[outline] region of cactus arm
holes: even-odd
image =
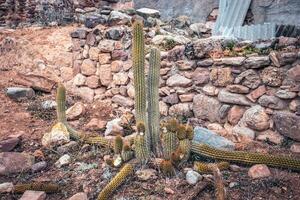
[[[178,142],[177,135],[175,133],[168,131],[166,133],[162,133],[162,143],[164,158],[168,160],[171,159],[172,153],[176,150],[178,146]]]
[[[150,152],[146,145],[146,139],[144,134],[138,133],[135,138],[134,142],[135,148],[135,155],[137,159],[138,159],[140,163],[144,164],[149,160],[150,156]]]
[[[23,193],[27,190],[42,191],[46,192],[47,193],[55,193],[59,192],[60,188],[59,185],[50,183],[49,183],[33,182],[35,183],[21,184],[15,184],[13,192],[16,193]]]
[[[66,118],[66,90],[63,84],[59,83],[58,85],[56,97],[57,109],[57,118],[58,122],[65,123],[67,121]]]
[[[108,200],[111,193],[115,191],[126,179],[129,175],[133,173],[133,166],[130,164],[125,164],[123,167],[116,175],[104,188],[100,193],[98,196],[97,200]]]
[[[149,96],[148,105],[148,120],[149,132],[151,140],[151,146],[153,150],[157,157],[161,157],[161,146],[159,136],[159,120],[160,116],[159,109],[159,84],[160,66],[160,62],[161,58],[159,49],[153,48],[155,49],[151,49],[150,56],[149,76],[148,79],[148,98]]]
[[[97,137],[87,137],[83,139],[84,142],[88,144],[94,144],[103,146],[109,148],[113,149],[113,145],[111,141],[105,138],[100,136],[95,136]]]
[[[146,96],[145,73],[145,46],[144,39],[143,26],[142,22],[138,21],[134,21],[136,22],[133,25],[133,40],[132,55],[133,65],[134,79],[135,99],[135,103],[136,121],[140,121],[144,123],[146,126],[146,130],[147,128],[147,123],[146,118],[147,120],[146,111]],[[150,149],[150,141],[151,139],[149,134],[147,130],[145,133],[146,134],[146,138],[147,148]]]
[[[298,160],[286,157],[269,155],[268,154],[254,153],[238,151],[229,151],[221,150],[214,148],[211,147],[205,144],[201,144],[195,143],[193,141],[191,151],[195,153],[199,154],[203,156],[215,159],[220,160],[231,162],[236,162],[246,164],[264,164],[275,167],[292,169],[295,170],[300,170],[300,160]]]
[[[212,172],[214,167],[216,167],[220,170],[225,170],[229,168],[230,166],[231,165],[227,162],[210,163],[199,162],[195,161],[197,162],[194,162],[194,170],[199,172],[202,173],[208,173]]]

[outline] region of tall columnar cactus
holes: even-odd
[[[116,136],[115,140],[114,141],[114,153],[116,154],[120,154],[122,150],[123,146],[123,140],[121,136]]]
[[[145,73],[145,46],[144,39],[143,26],[142,22],[138,21],[134,21],[133,28],[133,44],[132,51],[133,65],[134,77],[135,99],[135,113],[136,121],[141,121],[146,125],[146,129],[147,129],[147,125],[146,104],[146,96]],[[146,138],[147,148],[150,149],[150,141],[151,139],[148,131],[146,131]]]
[[[256,153],[237,151],[229,151],[221,150],[214,148],[211,147],[205,144],[192,143],[192,146],[191,151],[200,155],[211,158],[230,162],[237,162],[247,164],[265,164],[267,165],[276,167],[292,169],[296,170],[300,170],[300,160],[298,160],[286,157],[279,156],[275,156],[267,154]]]
[[[150,152],[146,145],[146,140],[145,136],[142,132],[137,134],[134,141],[135,149],[135,155],[137,159],[138,159],[140,163],[145,163],[149,160],[150,156]]]
[[[13,192],[16,193],[23,193],[27,190],[42,191],[43,191],[47,193],[56,193],[60,191],[60,188],[58,184],[51,183],[33,182],[34,183],[20,184],[15,184]]]
[[[66,90],[63,84],[59,83],[58,85],[56,97],[57,109],[57,118],[58,122],[65,123],[67,121],[66,118]]]
[[[159,120],[160,116],[159,109],[159,86],[160,66],[160,62],[161,58],[159,49],[153,48],[155,49],[151,49],[150,56],[150,62],[148,78],[148,98],[149,96],[148,103],[148,122],[149,130],[151,141],[151,145],[152,149],[156,155],[156,156],[160,157],[161,155],[161,146],[159,136]]]
[[[111,193],[117,189],[126,179],[129,175],[133,173],[133,166],[130,164],[125,164],[122,168],[116,175],[104,188],[100,193],[98,196],[97,200],[108,200]]]

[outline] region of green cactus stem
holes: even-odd
[[[151,148],[158,158],[159,157],[161,156],[161,145],[159,137],[159,121],[160,117],[159,108],[159,85],[160,67],[160,63],[161,59],[160,52],[158,49],[154,48],[155,49],[151,49],[150,56],[148,83],[148,120],[149,132],[151,140]]]
[[[122,150],[123,146],[123,140],[121,136],[116,136],[114,143],[114,153],[116,154],[120,154]]]
[[[109,140],[101,136],[96,136],[94,137],[87,137],[83,138],[83,142],[88,143],[86,144],[91,144],[98,145],[112,149],[114,148],[112,142]]]
[[[135,149],[134,147],[135,153],[135,155],[139,162],[143,164],[147,163],[150,157],[150,152],[146,145],[146,142],[145,135],[141,132],[137,134],[135,138],[134,143]]]
[[[219,170],[224,170],[229,169],[230,165],[228,162],[209,163],[199,162],[195,161],[197,162],[194,162],[194,170],[199,172],[202,173],[209,173],[213,172],[213,168],[216,166]]]
[[[216,149],[204,144],[194,143],[193,141],[191,151],[200,155],[203,156],[219,160],[231,162],[236,162],[246,164],[264,164],[275,167],[292,169],[295,170],[299,171],[300,169],[300,160],[293,159],[288,157],[270,155],[268,154],[256,153],[237,151],[228,151]]]
[[[169,160],[170,158],[171,160],[172,153],[177,150],[178,144],[178,139],[176,133],[171,132],[169,131],[165,131],[167,132],[163,132],[161,136],[162,142],[162,147],[164,158]]]

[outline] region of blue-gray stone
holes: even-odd
[[[234,148],[235,146],[233,142],[221,136],[220,136],[212,131],[209,130],[205,128],[199,127],[198,126],[194,128],[194,135],[193,142],[200,143],[204,143],[210,146],[218,149],[229,150],[234,150]]]
[[[11,98],[15,100],[19,100],[23,98],[27,98],[29,99],[34,97],[35,95],[35,93],[33,89],[31,88],[12,87],[10,87],[6,89],[6,95]]]

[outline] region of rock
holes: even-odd
[[[136,10],[137,14],[145,18],[151,17],[158,18],[160,17],[160,12],[158,10],[147,8],[141,8]]]
[[[125,51],[121,49],[122,50],[113,50],[111,57],[112,57],[112,60],[117,60],[126,61],[128,58],[128,53]]]
[[[97,40],[97,36],[92,32],[91,32],[87,35],[86,44],[90,46],[94,46]]]
[[[189,94],[185,94],[179,95],[179,98],[181,102],[192,102],[195,95],[194,93],[187,93]]]
[[[190,79],[186,78],[185,77],[178,74],[176,74],[167,79],[167,85],[171,87],[186,87],[192,84],[192,81]]]
[[[106,37],[109,39],[115,40],[119,40],[123,37],[124,33],[123,29],[120,27],[113,27],[109,28],[106,32]]]
[[[41,171],[47,167],[47,162],[46,161],[43,161],[36,163],[33,165],[32,165],[31,169],[33,173]]]
[[[219,112],[218,112],[221,107],[221,105],[219,101],[211,97],[209,97],[203,94],[199,94],[195,96],[194,95],[193,104],[193,110],[195,117],[205,120],[209,120],[211,122],[220,122]]]
[[[61,76],[64,81],[68,81],[72,79],[73,77],[73,68],[69,67],[61,67],[60,70]]]
[[[172,19],[170,22],[171,26],[173,26],[179,29],[183,29],[189,26],[191,22],[188,16],[182,15],[181,15],[177,17]]]
[[[192,116],[192,112],[191,105],[188,103],[178,103],[180,104],[176,104],[170,107],[169,111],[169,115],[174,116],[181,116],[190,117]]]
[[[243,136],[247,137],[253,140],[254,138],[255,140],[255,133],[252,129],[242,126],[238,124],[239,125],[234,126],[232,130],[232,133],[236,135]]]
[[[234,105],[229,111],[228,116],[227,118],[229,123],[233,125],[239,124],[238,123],[242,117],[245,111],[246,111],[245,108],[244,108],[240,106]]]
[[[94,61],[97,61],[98,60],[99,52],[100,54],[100,49],[96,47],[90,47],[89,52],[89,58]]]
[[[73,80],[73,84],[76,86],[83,86],[84,85],[86,81],[86,77],[83,75],[79,73],[79,74],[76,75]]]
[[[250,94],[246,95],[247,98],[253,102],[256,102],[257,99],[266,93],[266,89],[265,85],[261,85],[263,86],[260,86],[251,92]]]
[[[54,110],[55,109],[57,105],[56,101],[52,100],[47,100],[45,101],[44,101],[41,103],[41,107],[46,110]]]
[[[224,87],[232,83],[234,79],[231,73],[231,69],[230,67],[226,67],[224,68],[213,68],[210,74],[210,79],[215,87],[216,86]]]
[[[123,133],[123,128],[120,124],[122,120],[118,118],[113,120],[112,120],[108,122],[107,123],[105,132],[105,136],[111,135],[116,133],[118,134]]]
[[[268,67],[262,70],[261,76],[263,83],[269,86],[280,86],[283,80],[283,73],[281,69],[280,68],[272,67]]]
[[[249,88],[254,89],[258,87],[261,83],[261,80],[258,74],[254,70],[250,69],[243,72],[237,76],[234,82],[236,84],[241,84]]]
[[[285,111],[278,111],[273,114],[273,120],[277,131],[281,134],[288,137],[293,139],[297,141],[300,141],[300,116],[298,116],[292,113]]]
[[[249,176],[253,179],[261,178],[265,178],[271,176],[271,173],[268,167],[266,166],[268,165],[262,164],[258,164],[253,166],[249,169],[248,173],[248,177]]]
[[[64,154],[64,155],[59,158],[59,159],[55,164],[56,167],[61,168],[63,166],[67,165],[71,162],[71,158],[68,154]]]
[[[209,67],[213,65],[214,64],[214,60],[210,59],[203,59],[205,60],[201,60],[197,62],[197,66],[200,67]]]
[[[234,143],[227,139],[218,135],[215,133],[207,129],[200,127],[199,128],[198,126],[194,128],[194,135],[193,142],[200,143],[204,143],[211,146],[215,148],[226,150],[234,150],[235,146]]]
[[[250,128],[254,130],[261,131],[268,129],[270,126],[270,119],[264,108],[259,105],[255,105],[248,109],[244,114],[242,119],[240,120],[243,122]]]
[[[285,102],[277,97],[275,96],[264,95],[259,98],[258,103],[262,106],[267,107],[273,109],[283,109],[287,106]]]
[[[246,58],[244,57],[222,57],[224,58],[216,59],[214,62],[215,64],[220,65],[238,66],[241,66],[244,62]]]
[[[78,147],[78,143],[75,141],[70,141],[70,142],[57,148],[57,152],[61,154],[64,154],[69,152],[77,148]]]
[[[300,100],[294,99],[296,100],[292,100],[289,105],[289,109],[294,112],[300,113]]]
[[[290,64],[297,60],[297,53],[295,52],[281,52],[283,53],[279,53],[278,59],[280,63],[280,65],[285,65]]]
[[[110,53],[100,53],[98,56],[98,58],[100,65],[107,64],[109,64],[111,59],[111,57]]]
[[[26,190],[22,196],[19,200],[45,200],[46,198],[46,193],[42,191],[38,191]]]
[[[300,153],[300,143],[294,143],[290,148],[291,151],[295,153]]]
[[[2,152],[4,153],[0,153],[0,175],[8,175],[14,173],[18,173],[25,172],[31,169],[31,168],[34,163],[34,157],[30,155],[25,153],[9,152]]]
[[[157,178],[156,174],[156,170],[152,169],[143,169],[136,171],[136,174],[139,179],[143,181],[146,181],[150,179],[154,179]]]
[[[108,19],[108,23],[111,25],[116,25],[129,24],[131,20],[131,17],[129,15],[122,13],[118,11],[113,10],[110,14]]]
[[[199,36],[201,36],[202,33],[205,33],[209,31],[210,29],[206,24],[202,23],[193,23],[195,24],[191,24],[189,27],[193,32],[195,34]]]
[[[229,188],[233,188],[239,186],[239,183],[235,182],[231,182],[229,185]]]
[[[110,65],[101,65],[99,69],[99,73],[100,81],[102,85],[107,86],[111,83],[113,79],[113,75],[112,74]]]
[[[35,95],[35,93],[33,89],[31,88],[12,87],[10,87],[6,89],[6,95],[12,99],[18,101],[22,99],[30,99],[34,97]]]
[[[258,141],[268,141],[278,145],[282,144],[282,143],[284,139],[285,138],[281,135],[273,131],[269,130],[265,131],[259,134],[256,138]]]
[[[206,68],[196,68],[194,72],[192,74],[192,79],[194,84],[196,85],[200,85],[208,83],[210,79],[210,71]]]
[[[121,71],[121,70],[123,67],[123,62],[118,60],[114,61],[111,63],[111,71],[116,73],[120,71]]]
[[[94,90],[88,87],[79,87],[81,88],[77,88],[74,90],[74,94],[78,95],[80,97],[84,100],[88,102],[89,103],[93,102],[94,98],[94,94],[95,94]]]
[[[85,16],[85,20],[84,23],[85,27],[89,28],[93,28],[100,24],[105,24],[107,20],[103,15],[97,14],[93,14]]]
[[[192,41],[190,39],[185,37],[181,35],[156,35],[156,36],[152,38],[152,43],[156,45],[160,45],[165,46],[169,48],[173,48],[176,45],[184,45]],[[168,45],[168,43],[171,43],[171,46]]]
[[[132,107],[134,104],[133,100],[130,99],[120,95],[115,95],[114,97],[113,95],[112,102],[113,102],[121,106],[128,107]]]
[[[188,184],[193,185],[195,185],[198,181],[202,179],[202,177],[198,172],[191,170],[189,170],[186,174],[186,182],[187,180]]]
[[[42,145],[47,147],[52,146],[54,146],[69,142],[70,140],[70,135],[66,127],[63,123],[57,122],[52,128],[50,132],[44,134],[43,138],[42,139]]]
[[[275,94],[276,96],[282,99],[292,99],[296,97],[297,95],[297,93],[288,91],[286,90],[278,90]]]
[[[9,182],[3,182],[5,183],[1,183],[0,186],[0,194],[3,193],[9,193],[13,191],[14,187],[13,183]]]
[[[100,52],[107,53],[109,53],[113,51],[114,49],[114,47],[115,41],[111,40],[109,40],[103,39],[105,40],[101,40],[98,45],[98,47],[100,50]]]
[[[209,84],[205,85],[202,89],[203,93],[209,96],[217,96],[219,92],[219,89],[212,85]]]
[[[194,56],[197,58],[203,58],[207,57],[214,51],[220,51],[221,53],[222,49],[221,40],[216,38],[206,38],[204,39],[200,39],[196,40],[193,44],[194,52]]]
[[[68,199],[69,200],[88,200],[87,194],[83,192],[79,192],[81,193],[77,193]]]
[[[128,73],[124,72],[120,72],[113,75],[113,82],[117,85],[126,85],[129,81]]]
[[[98,76],[94,75],[87,77],[85,84],[89,87],[89,88],[94,89],[98,88],[100,85],[100,80]]]
[[[231,93],[227,91],[224,89],[223,89],[219,92],[218,97],[219,101],[226,103],[232,104],[243,105],[249,106],[253,104],[244,96],[240,94]]]
[[[168,108],[167,104],[162,101],[159,101],[159,105],[160,115],[164,116],[168,116],[168,112],[169,108]]]
[[[87,35],[87,30],[85,29],[78,29],[70,33],[70,36],[73,38],[85,39]]]
[[[78,119],[79,117],[85,113],[85,108],[83,103],[79,102],[76,103],[66,111],[67,119],[72,120]]]
[[[227,115],[229,111],[230,107],[230,105],[224,104],[223,104],[218,111],[219,117],[222,119],[226,118]]]
[[[245,67],[250,68],[260,68],[266,66],[267,66],[271,63],[270,62],[269,56],[259,56],[255,57],[250,57],[246,59],[244,63]]]
[[[293,80],[296,81],[298,81],[299,83],[300,79],[300,66],[299,64],[297,65],[296,66],[292,68],[287,71],[287,76]]]
[[[12,150],[19,144],[20,140],[19,138],[15,137],[11,138],[10,138],[0,141],[0,152],[8,152]]]
[[[190,70],[194,67],[195,63],[195,62],[192,61],[180,60],[176,62],[176,67],[177,65],[178,69],[183,71],[186,70]]]
[[[85,127],[89,130],[99,130],[104,129],[107,123],[107,122],[96,118],[92,118],[86,125]]]
[[[84,76],[85,75],[89,76],[95,74],[96,70],[96,63],[93,61],[89,59],[84,59],[86,60],[83,60],[81,67],[81,72]]]
[[[249,93],[249,88],[241,85],[227,85],[226,88],[229,92],[242,94],[246,94]]]
[[[175,93],[168,95],[168,96],[163,98],[163,101],[166,103],[173,105],[178,103],[179,101],[179,99],[177,93]]]

